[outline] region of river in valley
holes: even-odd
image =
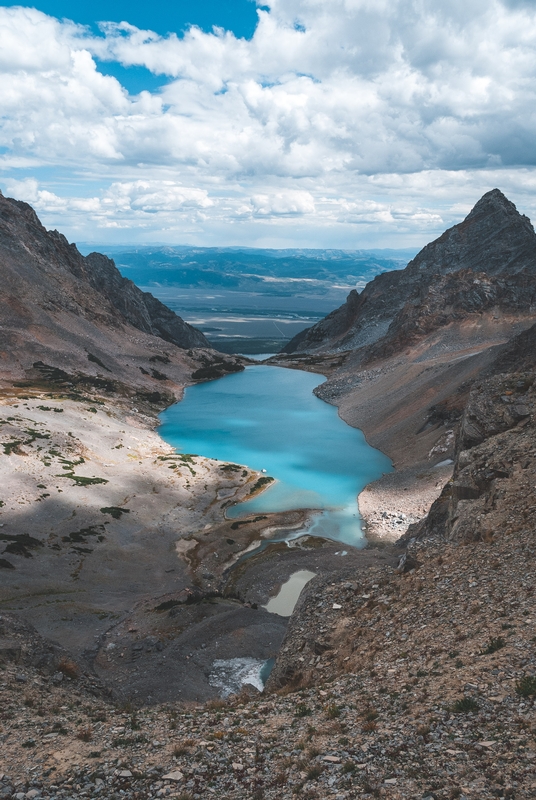
[[[364,486],[392,469],[391,462],[384,454],[368,445],[362,432],[349,426],[338,416],[336,408],[318,399],[311,391],[319,384],[319,375],[261,364],[247,367],[244,372],[233,374],[221,379],[188,387],[183,400],[162,413],[159,434],[180,452],[190,453],[247,466],[276,479],[271,487],[247,501],[228,509],[229,517],[302,508],[318,510],[306,532],[360,548],[365,544],[357,506],[357,496]]]

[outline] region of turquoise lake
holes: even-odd
[[[320,376],[306,372],[270,366],[256,365],[221,379],[188,387],[183,400],[162,413],[159,434],[180,452],[190,453],[247,466],[256,470],[264,470],[277,481],[267,490],[248,501],[227,509],[228,517],[303,508],[320,510],[306,532],[358,547],[365,544],[357,506],[357,495],[369,483],[392,469],[391,462],[384,454],[368,445],[361,431],[350,427],[339,418],[336,408],[325,403],[311,393],[322,380]]]

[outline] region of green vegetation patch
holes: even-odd
[[[96,356],[88,351],[87,352],[87,357],[90,362],[95,363],[106,371],[111,372],[111,370]]]
[[[116,748],[121,747],[130,747],[134,746],[138,744],[146,743],[148,741],[146,737],[140,734],[135,737],[117,737],[112,740],[112,747]]]
[[[530,697],[536,697],[536,676],[525,676],[516,683],[515,690],[518,695],[525,698]]]
[[[156,391],[152,392],[148,392],[140,390],[136,392],[136,397],[139,402],[145,402],[151,405],[162,407],[168,406],[175,402],[175,398],[173,394],[169,392],[160,392]]]
[[[252,494],[256,492],[266,485],[274,481],[274,478],[269,476],[266,476],[259,478],[251,489],[249,494]]]
[[[120,519],[123,514],[131,513],[129,509],[117,507],[104,507],[100,509],[101,513],[105,514],[109,514],[115,519]]]
[[[27,534],[18,534],[12,535],[0,533],[0,541],[8,542],[3,554],[8,553],[14,555],[19,555],[28,558],[32,557],[31,551],[43,546],[43,543],[39,540]]]
[[[491,637],[488,644],[482,651],[482,655],[492,654],[505,647],[506,646],[506,642],[504,638],[499,636],[500,637]]]
[[[105,539],[104,535],[105,529],[103,525],[95,525],[93,526],[86,527],[62,537],[62,541],[68,543],[87,544],[87,536],[96,536],[99,542]]]
[[[13,453],[17,453],[18,449],[22,446],[31,444],[38,439],[50,439],[51,435],[50,433],[45,433],[32,429],[27,429],[23,432],[27,433],[28,438],[24,439],[17,439],[13,438],[9,441],[1,444],[4,450],[4,454],[9,455]]]
[[[85,460],[82,456],[77,459],[73,460],[69,460],[64,458],[60,458],[60,462],[70,468],[72,468],[81,464],[85,463]],[[51,450],[49,453],[53,453],[55,455],[62,455],[55,452]]]
[[[165,374],[153,368],[151,370],[152,377],[157,380],[169,380],[169,377]]]
[[[84,486],[100,484],[107,484],[109,481],[103,478],[95,477],[91,477],[79,476],[72,473],[59,474],[54,477],[63,477],[71,479],[76,485],[80,486]]]
[[[250,524],[269,518],[265,515],[259,515],[252,519],[246,520],[238,520],[234,522],[230,526],[232,530],[237,530],[240,526]]]
[[[472,698],[468,697],[464,697],[454,702],[451,708],[453,713],[470,713],[475,712],[479,710],[479,704]]]

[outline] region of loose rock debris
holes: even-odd
[[[199,706],[172,704],[141,709],[114,705],[101,694],[104,690],[82,674],[56,682],[53,664],[43,667],[25,663],[26,640],[19,641],[19,662],[6,657],[0,675],[1,767],[0,797],[207,798],[340,798],[368,797],[405,798],[533,798],[536,794],[536,671],[533,584],[535,548],[532,531],[483,542],[466,544],[432,543],[414,545],[411,556],[418,566],[406,573],[375,565],[360,585],[348,580],[307,588],[294,614],[275,670],[269,680],[270,694],[251,693]]]

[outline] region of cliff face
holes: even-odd
[[[393,332],[388,330],[400,312],[405,316],[404,308],[409,302],[412,315],[418,306],[423,304],[430,293],[440,294],[441,288],[447,286],[453,301],[456,281],[455,275],[459,275],[458,299],[465,293],[468,271],[475,273],[476,280],[486,277],[507,280],[524,271],[528,278],[536,276],[536,235],[529,219],[518,213],[516,207],[497,188],[483,196],[463,222],[449,229],[436,240],[427,245],[403,270],[380,274],[359,293],[353,289],[345,304],[315,325],[295,337],[284,349],[285,353],[329,352],[351,350],[371,345]],[[450,312],[470,313],[475,310],[464,302],[451,305]],[[442,325],[448,322],[448,309],[444,309]]]
[[[95,388],[113,391],[120,386],[141,390],[150,395],[173,397],[196,370],[207,369],[219,374],[242,368],[236,359],[221,357],[210,349],[205,337],[153,297],[122,277],[111,260],[95,252],[86,258],[57,231],[47,231],[41,224],[32,208],[26,204],[0,195],[0,299],[2,306],[2,326],[0,332],[0,380],[9,386],[14,380],[72,385],[84,381]],[[205,348],[209,351],[193,353],[192,348]]]
[[[534,487],[536,483],[536,454],[534,450],[536,398],[536,325],[512,339],[503,347],[480,381],[473,386],[459,425],[453,475],[423,521],[409,528],[404,540],[436,538],[459,541],[490,541],[496,536],[518,535],[526,531],[534,531],[536,524],[536,507],[534,503]]]

